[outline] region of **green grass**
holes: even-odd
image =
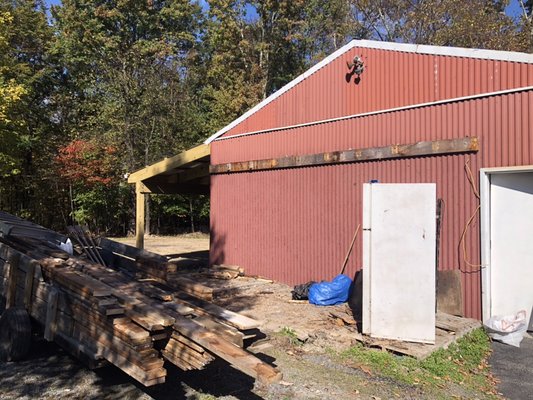
[[[281,336],[286,337],[291,345],[295,346],[300,346],[303,344],[298,338],[294,330],[289,327],[283,327],[279,333]]]
[[[373,374],[392,379],[399,383],[414,385],[421,385],[431,388],[440,388],[446,383],[454,383],[473,390],[482,392],[486,394],[493,391],[493,384],[488,370],[487,359],[491,351],[489,339],[483,329],[476,329],[447,348],[437,351],[421,362],[406,356],[399,356],[386,352],[367,348],[359,344],[340,354],[341,359],[353,366],[359,367]]]

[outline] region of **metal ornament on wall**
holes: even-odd
[[[350,71],[346,75],[346,81],[350,83],[352,76],[356,75],[356,78],[354,79],[354,83],[357,84],[359,83],[361,79],[360,75],[364,72],[365,68],[365,65],[362,56],[358,56],[356,55],[351,62],[347,62],[347,66]]]

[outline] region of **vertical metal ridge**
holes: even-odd
[[[378,115],[211,143],[211,164],[309,154],[353,148],[363,148],[438,139],[478,136],[481,150],[471,154],[417,158],[245,173],[213,175],[211,181],[211,262],[235,263],[244,267],[248,274],[265,276],[291,284],[332,278],[338,271],[357,224],[362,222],[362,183],[378,178],[381,182],[436,182],[438,194],[446,203],[442,227],[440,269],[467,269],[458,250],[461,233],[478,204],[464,170],[465,161],[469,160],[477,185],[479,168],[533,164],[533,91],[529,91]],[[464,59],[440,56],[425,56],[365,49],[368,65],[359,85],[345,82],[342,57],[235,128],[258,129],[275,124],[285,124],[331,116],[336,113],[354,113],[359,110],[388,108],[406,102],[432,101],[447,97],[499,90],[507,87],[533,85],[533,66],[495,61]],[[467,316],[481,318],[480,273],[463,273],[464,308]],[[479,218],[468,230],[466,245],[469,261],[479,265]],[[346,271],[351,277],[362,265],[361,235],[356,242]],[[402,84],[396,81],[401,74],[409,75]],[[361,54],[356,48],[350,55]]]

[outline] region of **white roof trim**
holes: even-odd
[[[364,40],[358,40],[357,47],[369,48],[423,54],[482,59],[527,63],[533,63],[533,54],[516,52],[492,50],[453,47],[422,45]]]
[[[494,60],[525,63],[533,63],[533,54],[514,52],[491,50],[462,48],[411,44],[366,40],[353,40],[340,48],[274,93],[243,114],[232,122],[205,140],[204,144],[209,144],[245,120],[253,114],[325,66],[335,59],[354,47],[378,49],[384,50],[422,54]]]
[[[207,139],[204,143],[208,144],[219,137],[271,102],[292,88],[341,55],[357,45],[357,41],[353,40],[330,55],[296,78],[268,97],[249,110],[225,127]]]

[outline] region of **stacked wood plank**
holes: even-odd
[[[208,301],[213,301],[213,289],[204,285],[198,283],[184,276],[178,270],[177,262],[170,262],[169,258],[155,253],[140,249],[105,238],[98,238],[98,245],[100,250],[109,261],[109,265],[113,265],[128,274],[137,278],[144,278],[153,279],[159,282],[168,284],[185,292]]]
[[[92,367],[97,367],[106,362],[113,364],[146,386],[164,382],[166,377],[165,360],[184,370],[202,369],[216,357],[221,357],[238,369],[265,383],[281,380],[280,372],[243,349],[243,340],[259,327],[257,321],[221,308],[186,291],[157,279],[134,279],[131,275],[82,258],[70,255],[56,248],[45,239],[5,234],[0,240],[0,296],[10,306],[23,306],[44,329],[45,338],[53,340]]]
[[[203,269],[200,274],[210,277],[227,280],[234,279],[238,277],[244,275],[244,269],[238,266],[232,265],[220,264],[222,265],[213,265],[209,268]]]

